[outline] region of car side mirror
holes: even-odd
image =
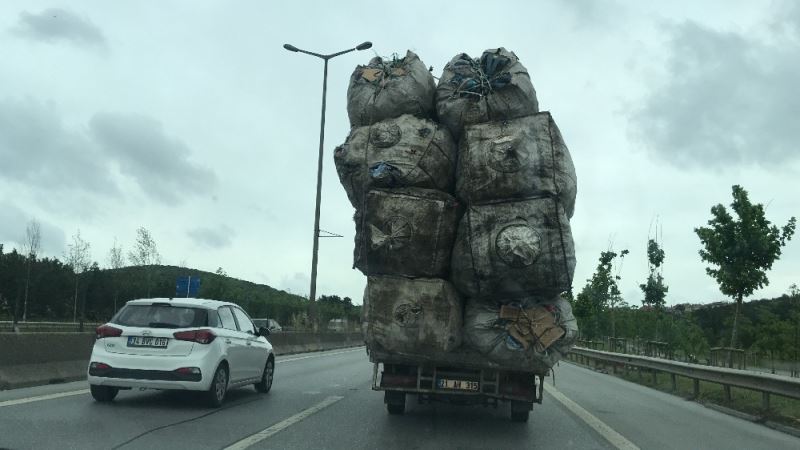
[[[258,335],[260,336],[267,337],[270,335],[270,330],[265,327],[261,326],[263,327],[259,327],[258,331]]]

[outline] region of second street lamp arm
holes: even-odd
[[[321,54],[301,49],[294,46],[290,44],[284,44],[283,48],[289,51],[303,53],[318,57],[322,59],[327,60],[331,59],[334,57],[354,51],[358,50],[359,51],[368,49],[372,47],[372,43],[370,41],[366,41],[353,48],[330,54],[326,55]]]

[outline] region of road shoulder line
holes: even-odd
[[[29,397],[17,399],[12,400],[0,401],[0,408],[4,407],[41,401],[54,399],[71,396],[89,393],[89,389],[80,389],[82,390],[69,391],[43,395],[39,396]]]
[[[571,412],[597,432],[612,445],[618,449],[633,450],[639,450],[639,447],[634,444],[588,411],[567,397],[553,386],[544,383],[544,389]]]
[[[335,403],[345,398],[341,396],[330,396],[321,402],[265,429],[241,440],[225,448],[225,450],[244,450],[255,444],[264,440],[297,423]]]

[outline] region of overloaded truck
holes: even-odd
[[[570,291],[575,263],[574,246],[570,228],[577,190],[576,176],[570,154],[550,112],[540,112],[531,78],[514,53],[500,48],[485,51],[478,59],[460,53],[446,65],[437,85],[429,69],[410,50],[404,57],[376,58],[354,69],[348,90],[348,113],[352,129],[345,142],[334,151],[337,173],[355,211],[354,267],[366,274],[363,325],[368,354],[373,364],[373,389],[383,391],[389,414],[403,414],[409,393],[421,400],[494,405],[510,401],[512,420],[526,422],[533,405],[542,401],[543,380],[555,363],[569,351],[577,336],[577,325],[564,293]]]

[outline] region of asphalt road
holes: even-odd
[[[679,398],[566,363],[556,369],[555,389],[549,379],[543,405],[536,405],[527,424],[511,423],[507,408],[462,407],[442,404],[420,405],[410,400],[405,416],[389,416],[384,407],[382,393],[370,391],[372,368],[362,348],[279,357],[273,391],[263,396],[250,388],[231,391],[226,405],[218,410],[207,409],[195,395],[153,391],[122,391],[112,404],[94,403],[82,382],[0,392],[0,448],[21,449],[146,449],[175,448],[210,449],[233,448],[329,449],[378,448],[384,449],[499,448],[696,448],[800,449],[800,439],[711,410]]]

